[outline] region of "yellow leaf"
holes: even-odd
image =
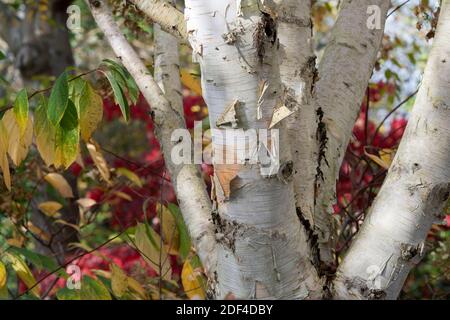
[[[85,209],[88,209],[95,205],[97,202],[95,200],[88,198],[80,198],[82,199],[78,199],[77,202],[79,205]]]
[[[179,238],[179,234],[176,222],[174,217],[168,208],[158,203],[156,207],[156,211],[158,214],[160,221],[161,228],[161,232],[164,243],[168,249],[169,254],[175,255],[178,254],[179,243],[180,239]]]
[[[383,168],[387,170],[390,166],[393,160],[395,155],[395,151],[391,149],[383,149],[378,152],[378,155],[373,154],[369,153],[366,149],[364,151],[366,156]]]
[[[90,141],[92,142],[86,143],[86,145],[88,150],[91,157],[94,162],[100,173],[100,174],[105,181],[110,182],[110,172],[107,163],[99,149],[98,145],[92,140]]]
[[[25,159],[28,153],[29,147],[32,143],[33,129],[33,122],[31,118],[32,117],[28,117],[26,127],[23,135],[21,135],[19,126],[15,116],[13,110],[8,110],[4,115],[2,120],[8,134],[9,142],[8,149],[8,153],[14,163],[17,167]]]
[[[184,264],[182,269],[181,278],[184,290],[186,294],[189,298],[193,300],[197,300],[202,299],[203,301],[206,297],[204,287],[204,282],[202,278],[202,273],[198,269],[194,269],[192,264],[191,259],[187,259]]]
[[[115,264],[110,264],[111,276],[111,284],[112,290],[115,295],[120,298],[126,291],[128,287],[128,277],[124,271]]]
[[[151,228],[141,223],[136,226],[135,240],[135,244],[138,250],[145,260],[162,278],[166,280],[170,280],[172,272],[170,262],[167,251],[165,250],[164,245],[161,249],[161,237]]]
[[[47,233],[38,227],[33,224],[33,223],[29,221],[27,224],[27,227],[33,234],[37,236],[41,239],[47,242],[50,241],[51,236]]]
[[[73,224],[61,219],[57,219],[59,220],[55,220],[54,223],[56,223],[64,225],[71,227],[79,232],[81,232],[80,227],[77,225]]]
[[[6,286],[7,278],[7,273],[5,265],[0,261],[0,289]]]
[[[86,82],[82,90],[81,95],[79,101],[79,108],[80,128],[81,136],[83,140],[88,141],[102,119],[103,115],[103,101],[101,97],[94,90],[90,84]]]
[[[8,245],[16,247],[23,247],[25,240],[24,238],[12,238],[5,241],[9,244]]]
[[[73,193],[71,187],[63,176],[57,173],[50,173],[46,175],[44,179],[50,184],[65,198],[74,198]]]
[[[114,194],[120,198],[121,198],[130,202],[133,200],[131,196],[123,192],[119,191],[114,191]]]
[[[141,188],[143,186],[141,181],[139,177],[133,172],[125,168],[124,168],[120,167],[122,168],[117,168],[116,171],[117,175],[126,177],[128,179],[139,187]]]
[[[24,282],[27,287],[28,288],[29,288],[33,287],[36,283],[36,281],[32,273],[24,261],[19,256],[11,254],[12,253],[6,253],[11,264],[18,277]],[[39,285],[36,285],[31,291],[36,297],[40,297],[40,290]]]
[[[39,210],[43,212],[45,214],[50,217],[55,217],[58,215],[58,211],[63,207],[60,203],[53,201],[48,201],[46,202],[40,203],[38,206]]]
[[[127,281],[129,288],[135,292],[143,299],[147,299],[147,295],[145,290],[141,284],[133,278],[132,277],[128,277]]]
[[[3,179],[6,186],[9,191],[11,191],[11,180],[8,160],[7,156],[8,144],[9,146],[8,137],[8,133],[4,125],[3,121],[0,121],[0,167],[3,173]]]
[[[198,95],[202,96],[202,88],[199,79],[194,77],[188,70],[184,69],[183,68],[180,72],[181,80],[183,85]]]

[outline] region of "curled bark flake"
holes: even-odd
[[[220,128],[221,127],[230,127],[234,129],[238,127],[238,123],[236,107],[237,108],[241,106],[241,102],[238,100],[234,100],[233,102],[226,107],[224,111],[218,118],[216,122],[216,126]]]
[[[269,129],[271,129],[276,125],[294,113],[295,112],[291,110],[284,105],[281,105],[274,110],[272,117],[271,122],[269,126]]]
[[[229,200],[232,188],[231,187],[231,182],[238,177],[237,175],[241,168],[241,165],[232,164],[228,165],[215,165],[215,175],[220,185],[223,194],[224,200]],[[217,183],[215,186],[217,192]]]

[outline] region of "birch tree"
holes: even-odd
[[[315,55],[311,0],[184,0],[184,13],[165,0],[132,0],[133,5],[154,24],[154,76],[148,69],[118,23],[107,0],[86,0],[92,16],[124,70],[115,62],[105,61],[122,75],[127,84],[134,83],[150,106],[150,113],[182,215],[207,279],[209,299],[397,299],[410,271],[426,253],[426,237],[433,223],[441,221],[450,194],[450,128],[450,0],[441,0],[440,15],[427,64],[407,129],[384,182],[360,230],[343,259],[335,254],[339,227],[332,208],[336,201],[336,181],[379,54],[391,3],[386,0],[341,0],[337,19],[329,34],[329,41],[320,58]],[[193,62],[198,63],[201,71],[201,89],[208,109],[212,140],[214,174],[209,195],[196,163],[174,159],[174,150],[191,141],[190,135],[178,137],[176,133],[186,128],[184,116],[180,75],[180,45],[191,47]],[[108,77],[125,119],[129,110],[123,93],[108,76],[108,70],[98,69]],[[63,126],[67,111],[51,111],[49,102],[48,120],[58,127]],[[159,246],[159,276],[164,278],[162,257],[165,252],[161,241]],[[146,244],[136,232],[136,248],[146,251]],[[8,166],[5,150],[2,169],[5,178]],[[63,158],[61,163],[66,167],[75,160]],[[152,265],[158,266],[153,260],[158,256],[144,257]],[[81,103],[74,98],[81,119]],[[18,109],[17,122],[22,119]],[[200,156],[192,151],[192,158]]]

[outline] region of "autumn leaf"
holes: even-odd
[[[158,214],[160,220],[161,232],[164,243],[168,249],[169,254],[177,255],[180,243],[180,239],[177,224],[175,219],[170,210],[165,206],[159,203],[156,206],[156,211]]]
[[[183,85],[194,92],[196,94],[200,96],[202,96],[202,88],[199,79],[194,77],[188,70],[184,69],[183,68],[180,72],[181,80]]]
[[[19,126],[18,124],[13,110],[8,110],[4,115],[2,120],[8,134],[8,138],[9,142],[8,147],[8,153],[11,159],[16,166],[19,166],[21,162],[25,159],[28,153],[29,148],[32,142],[33,130],[33,123],[31,117],[28,117],[27,123],[24,134],[21,135]]]
[[[143,186],[141,181],[138,175],[131,171],[126,168],[121,167],[116,169],[116,174],[119,176],[123,176],[125,177],[132,182],[137,186],[141,188]]]
[[[389,149],[381,149],[378,153],[378,155],[372,154],[368,152],[367,148],[365,148],[364,153],[365,151],[365,155],[381,167],[387,170],[388,170],[394,158],[395,154],[395,150]]]
[[[110,182],[110,171],[108,167],[107,163],[101,152],[98,150],[100,149],[96,143],[91,138],[91,141],[87,143],[86,144],[89,153],[91,157],[99,171],[100,174],[105,181]]]
[[[13,109],[16,119],[18,125],[20,130],[20,136],[24,135],[26,130],[28,119],[29,105],[28,101],[28,97],[26,89],[22,89],[17,95],[15,101]]]
[[[72,189],[69,184],[63,176],[57,173],[49,173],[43,178],[51,185],[65,198],[74,198],[73,194]]]
[[[39,298],[40,294],[40,290],[39,285],[36,285],[36,280],[24,260],[17,255],[7,252],[6,254],[10,262],[13,269],[16,273],[17,277],[22,280],[29,289],[33,287],[34,288],[30,290],[32,294]]]
[[[123,295],[126,291],[128,287],[128,277],[124,271],[115,264],[110,264],[111,276],[111,285],[113,293],[119,298],[123,296]]]
[[[80,198],[82,199],[78,199],[77,202],[82,208],[87,209],[91,208],[93,206],[97,203],[96,201],[90,198]]]
[[[81,95],[79,99],[78,105],[78,109],[80,126],[80,130],[81,136],[84,141],[89,141],[92,134],[96,129],[99,124],[102,120],[103,114],[103,101],[101,97],[94,90],[90,84],[86,82],[82,90]]]
[[[144,224],[141,223],[136,226],[135,239],[135,244],[137,248],[146,262],[153,268],[156,273],[160,274],[161,277],[166,280],[170,280],[172,272],[171,270],[170,259],[168,259],[168,254],[163,245],[161,249],[161,239],[159,235],[151,228]]]
[[[51,236],[40,228],[36,226],[30,221],[28,221],[27,226],[28,230],[33,233],[33,234],[46,242],[49,242],[51,237]]]
[[[183,265],[182,273],[181,274],[181,278],[184,290],[189,299],[196,300],[202,300],[206,299],[206,295],[204,287],[205,287],[205,280],[200,268],[199,264],[198,259],[190,258],[185,261]]]
[[[8,133],[3,123],[4,122],[0,120],[0,167],[3,173],[3,179],[6,186],[9,191],[11,191],[11,180],[8,160],[7,156],[8,146],[9,145],[8,138]]]
[[[5,265],[0,261],[0,289],[1,289],[6,286],[7,278],[7,273]]]
[[[39,210],[49,217],[56,217],[58,213],[59,210],[63,207],[60,203],[53,201],[48,201],[46,202],[40,203],[38,206]]]

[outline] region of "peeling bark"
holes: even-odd
[[[311,0],[297,1],[293,0],[285,1],[277,0],[278,28],[278,33],[280,41],[280,71],[281,79],[287,91],[286,102],[296,113],[288,119],[287,123],[294,166],[294,187],[297,207],[307,220],[313,223],[314,199],[315,155],[316,145],[315,134],[316,130],[315,111],[311,103],[311,95],[316,67],[313,49],[311,11]]]
[[[231,293],[237,298],[252,299],[301,299],[322,297],[322,284],[310,261],[311,254],[307,241],[307,235],[296,214],[292,180],[292,166],[285,120],[281,120],[274,127],[279,129],[280,145],[280,169],[270,175],[264,174],[261,163],[224,165],[215,173],[214,216],[218,245],[218,266],[213,295],[220,299]],[[219,134],[225,126],[217,127],[217,120],[221,119],[228,113],[226,107],[239,100],[239,107],[235,109],[235,129],[268,129],[272,121],[274,112],[284,97],[278,69],[278,22],[269,7],[259,6],[257,1],[228,1],[187,0],[185,13],[190,41],[202,71],[202,85],[205,99],[209,108],[211,127],[217,130],[213,133],[213,148],[217,152],[226,148],[226,154],[233,156],[238,152],[239,141],[222,141]],[[229,198],[220,187],[225,181],[229,182]]]
[[[396,299],[411,268],[420,261],[424,254],[426,236],[431,227],[432,223],[443,220],[444,206],[448,200],[450,191],[450,54],[450,0],[443,0],[441,9],[440,18],[421,86],[406,131],[386,179],[361,230],[350,249],[338,271],[335,284],[336,298],[344,299]]]

